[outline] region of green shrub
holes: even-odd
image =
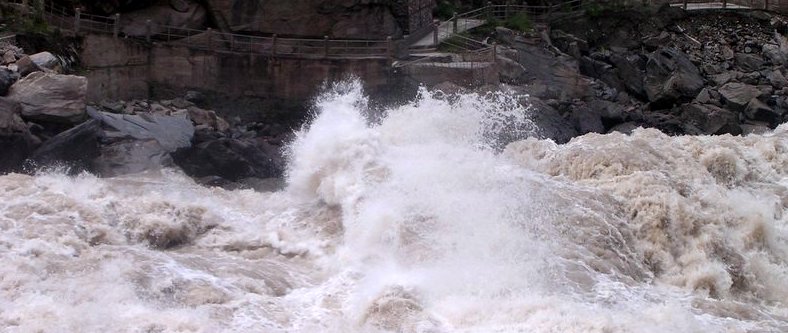
[[[514,30],[524,32],[529,31],[533,28],[532,22],[528,16],[524,13],[517,13],[517,14],[509,18],[504,21],[504,27]]]

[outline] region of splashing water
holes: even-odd
[[[780,332],[788,330],[788,128],[784,125],[770,134],[741,137],[668,137],[654,130],[636,130],[633,134],[586,135],[561,146],[540,138],[540,130],[528,119],[532,111],[504,93],[445,96],[423,90],[414,102],[387,110],[378,123],[369,123],[367,102],[357,81],[340,83],[316,100],[317,115],[289,147],[288,188],[275,194],[201,187],[173,169],[101,180],[88,174],[71,178],[55,172],[31,177],[15,174],[0,176],[0,326],[7,332],[117,331],[122,332],[676,332]],[[505,139],[531,137],[505,146]]]

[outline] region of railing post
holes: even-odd
[[[206,31],[207,36],[208,40],[208,49],[209,51],[213,51],[213,29],[209,27],[208,27]]]
[[[688,0],[683,0],[683,9],[686,10],[687,10],[688,4]]]
[[[152,21],[148,19],[145,23],[146,25],[146,40],[147,42],[151,42],[152,26]]]
[[[119,36],[120,24],[120,13],[116,13],[115,16],[113,30],[113,37],[116,38]]]
[[[496,63],[497,59],[497,46],[496,42],[492,42],[492,47],[491,54],[492,58],[491,61],[494,65]]]
[[[763,9],[768,11],[769,9],[769,0],[764,0],[764,7]]]
[[[433,23],[433,45],[435,45],[437,47],[439,44],[439,33],[440,21],[438,20],[434,20]]]
[[[327,57],[328,57],[329,51],[329,38],[326,34],[326,36],[324,36],[324,56]]]
[[[722,0],[722,7],[723,9],[727,8],[727,0]]]
[[[493,5],[491,1],[488,1],[486,7],[487,21],[492,21],[493,15]]]
[[[75,14],[74,31],[75,35],[77,35],[79,34],[80,26],[81,14],[81,10],[80,8],[76,8],[75,10]]]
[[[272,43],[271,52],[274,57],[277,55],[277,50],[276,52],[277,46],[277,34],[273,34],[272,39]]]
[[[388,61],[389,59],[389,63],[393,63],[393,57],[394,53],[393,46],[393,40],[392,36],[387,36],[386,41],[386,46],[387,50],[386,50]]]
[[[458,20],[459,20],[457,12],[454,12],[453,15],[453,26],[452,30],[455,35],[458,31]]]

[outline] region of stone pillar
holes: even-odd
[[[277,50],[276,52],[277,46],[277,34],[273,34],[272,39],[272,43],[271,52],[274,57],[277,55]]]
[[[75,12],[74,31],[75,35],[78,35],[79,33],[80,27],[81,13],[81,9],[76,7]]]
[[[438,20],[434,20],[433,23],[433,45],[435,45],[437,47],[439,44],[439,33],[440,21]]]
[[[113,33],[113,37],[116,38],[119,36],[120,24],[120,13],[116,13],[114,18]]]
[[[452,30],[455,35],[458,31],[458,20],[459,20],[457,12],[454,12],[453,15],[453,26]]]

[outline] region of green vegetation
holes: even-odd
[[[443,1],[438,1],[438,5],[435,10],[434,16],[441,20],[447,20],[451,18],[457,12],[457,8],[455,6],[452,1],[448,1],[442,0]]]
[[[526,32],[532,30],[533,26],[532,22],[526,13],[521,12],[510,17],[504,21],[503,26],[510,29],[522,32]]]

